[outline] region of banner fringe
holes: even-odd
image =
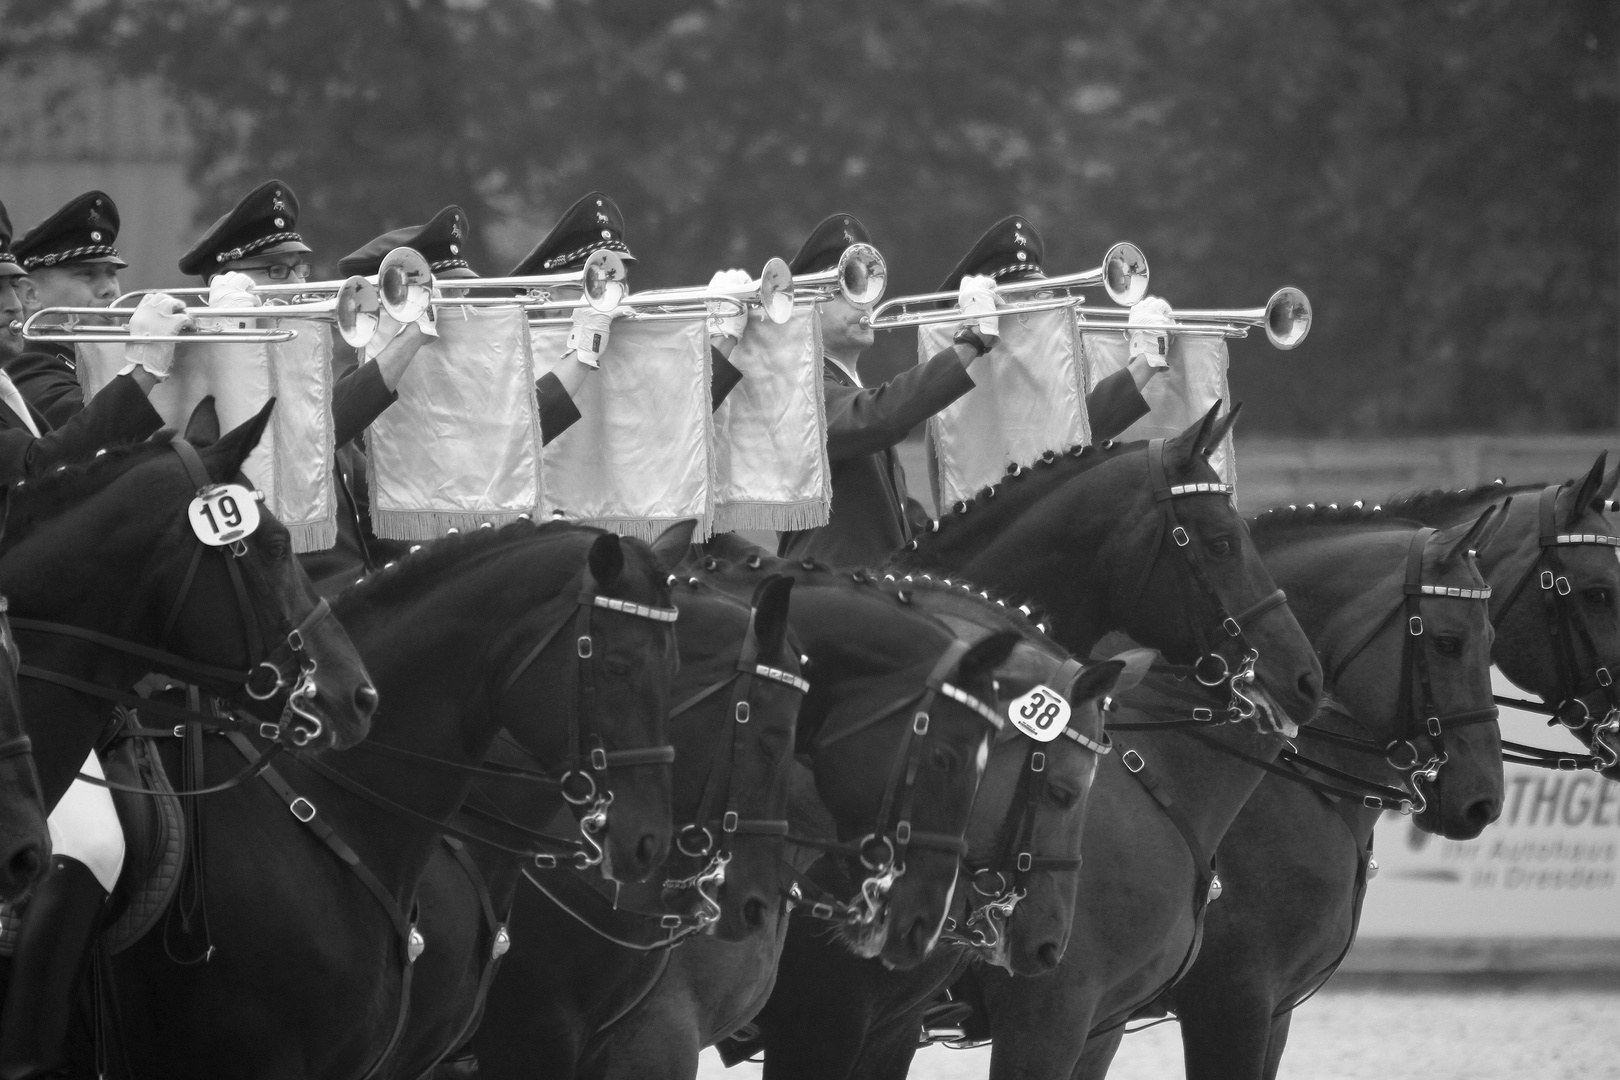
[[[830,499],[818,499],[787,503],[773,503],[746,501],[725,503],[718,507],[714,515],[714,533],[741,530],[768,530],[780,532],[805,530],[825,526],[830,519]]]
[[[288,530],[294,552],[301,553],[324,551],[335,546],[338,535],[338,529],[335,517],[328,517],[323,520],[298,524],[283,523]]]

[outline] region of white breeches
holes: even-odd
[[[110,793],[107,789],[75,779],[47,819],[54,854],[74,858],[86,866],[106,891],[111,892],[120,874],[125,854],[124,833]],[[81,769],[86,775],[104,779],[104,772],[95,751],[91,751]]]

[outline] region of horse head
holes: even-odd
[[[0,901],[15,901],[41,877],[52,851],[42,790],[34,761],[31,741],[25,733],[22,702],[17,680],[20,653],[10,627],[4,598],[0,598]],[[6,489],[0,489],[0,533],[3,533],[8,494]]]

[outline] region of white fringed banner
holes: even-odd
[[[485,308],[440,307],[437,320],[438,337],[424,345],[399,381],[397,401],[372,423],[367,436],[373,528],[379,537],[401,540],[426,540],[488,524],[500,525],[535,512],[541,501],[540,430],[526,312],[516,305]]]
[[[930,469],[937,507],[973,499],[977,492],[1000,481],[1009,465],[1030,466],[1046,451],[1061,451],[1091,442],[1085,399],[1090,386],[1068,309],[1000,316],[1001,337],[993,351],[974,363],[970,373],[976,387],[927,421],[933,451]],[[918,333],[919,362],[925,362],[950,345],[955,325],[920,326]]]
[[[1173,438],[1204,416],[1217,400],[1223,401],[1222,415],[1232,406],[1228,377],[1228,347],[1223,337],[1199,334],[1178,334],[1171,331],[1167,370],[1154,377],[1141,392],[1152,411],[1116,437],[1118,441]],[[1128,364],[1126,334],[1119,332],[1086,331],[1081,323],[1082,349],[1092,385]],[[1235,485],[1235,455],[1230,432],[1209,460],[1225,483]]]
[[[296,330],[293,340],[269,344],[229,343],[203,340],[178,344],[170,377],[152,390],[149,399],[167,426],[183,431],[194,407],[204,396],[213,395],[222,433],[253,417],[272,395],[277,401],[264,436],[241,470],[265,496],[265,505],[288,528],[295,552],[330,549],[337,539],[336,504],[333,478],[332,347],[330,326],[321,322],[264,319],[258,324]],[[122,346],[79,347],[77,370],[87,396],[104,386],[123,365]]]
[[[757,318],[751,320],[729,359],[743,377],[714,414],[716,494],[714,532],[742,529],[788,531],[820,527],[829,521],[831,502],[830,466],[828,459],[819,321],[812,306],[797,306],[788,322],[779,325]]]
[[[598,371],[589,376],[574,401],[582,418],[544,448],[542,458],[544,514],[652,541],[670,524],[689,518],[699,521],[694,540],[704,540],[712,531],[715,484],[710,388],[711,369],[706,321],[700,318],[664,321],[616,320]],[[569,327],[536,327],[531,338],[537,376],[546,373],[563,358]]]

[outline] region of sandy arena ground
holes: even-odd
[[[1283,1080],[1598,1080],[1620,1077],[1620,992],[1578,990],[1389,991],[1345,990],[1321,993],[1296,1015],[1280,1075]],[[1129,1036],[1116,1058],[1109,1080],[1177,1080],[1184,1076],[1179,1031],[1172,1023]],[[910,1074],[916,1080],[977,1080],[988,1075],[989,1048],[964,1052],[932,1047],[919,1055]],[[699,1080],[757,1080],[761,1067],[753,1063],[727,1071],[711,1051],[704,1053]]]

